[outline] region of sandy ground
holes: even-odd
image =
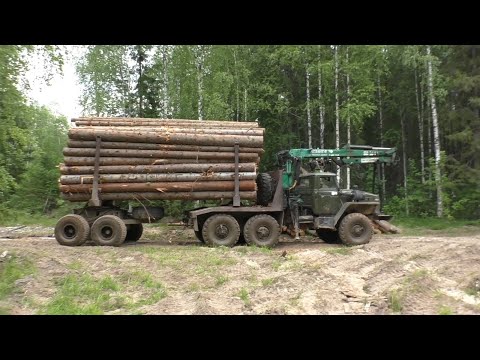
[[[284,236],[276,248],[270,250],[241,246],[230,249],[206,247],[196,240],[192,230],[169,227],[148,228],[139,243],[125,244],[120,248],[98,247],[88,243],[80,247],[61,247],[52,236],[53,229],[38,227],[0,228],[0,269],[10,256],[19,261],[28,261],[35,269],[32,273],[16,280],[12,291],[0,301],[4,313],[19,314],[55,313],[55,304],[63,302],[63,296],[74,293],[72,302],[81,307],[95,300],[87,290],[66,290],[65,279],[93,279],[99,283],[107,279],[115,284],[101,290],[107,301],[100,306],[104,314],[480,314],[480,232],[476,231],[463,232],[457,236],[446,236],[441,233],[423,236],[376,235],[369,244],[351,248],[325,243],[314,237],[305,237],[300,243]]]

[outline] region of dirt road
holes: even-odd
[[[315,236],[296,243],[285,236],[279,246],[271,250],[241,246],[230,249],[205,247],[195,239],[193,231],[163,227],[150,228],[137,244],[126,244],[120,248],[100,247],[89,244],[79,247],[59,246],[51,236],[53,229],[25,227],[21,228],[0,228],[0,290],[0,312],[7,314],[83,314],[87,313],[122,314],[480,314],[480,231],[463,232],[458,236],[428,235],[424,236],[378,235],[367,245],[351,248],[324,243]]]

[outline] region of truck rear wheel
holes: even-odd
[[[274,247],[278,243],[279,239],[280,231],[280,227],[277,221],[270,215],[263,214],[254,216],[247,221],[245,225],[243,233],[247,244],[265,247]]]
[[[141,224],[130,224],[127,230],[125,241],[135,242],[139,240],[141,237],[143,233],[143,224],[139,223]]]
[[[204,240],[208,245],[217,246],[224,246],[231,247],[235,245],[239,239],[240,233],[240,227],[236,219],[230,215],[218,214],[208,218],[203,225],[202,230],[202,235]]]
[[[257,204],[264,206],[268,205],[273,195],[273,191],[272,178],[270,174],[266,173],[259,173],[256,180],[257,186]]]
[[[371,239],[373,234],[373,229],[370,221],[364,214],[358,213],[351,213],[344,217],[340,224],[339,231],[339,236],[342,241],[345,245],[360,245],[368,243]]]
[[[317,229],[316,232],[318,237],[324,241],[326,243],[330,244],[339,243],[340,241],[339,235],[338,231],[329,230],[323,229]]]
[[[55,237],[58,243],[65,246],[79,246],[85,243],[89,236],[90,231],[90,227],[88,223],[82,216],[74,214],[70,214],[63,217],[58,221],[55,227],[54,234],[55,232]]]
[[[119,217],[112,215],[104,215],[97,219],[93,224],[91,230],[91,237],[94,242],[98,245],[103,246],[119,246],[125,241],[127,233],[126,225],[124,223]]]

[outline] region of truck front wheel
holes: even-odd
[[[254,216],[247,221],[245,225],[243,233],[247,244],[265,247],[274,247],[278,243],[279,239],[280,231],[280,227],[277,221],[270,215],[263,214]]]
[[[369,219],[364,215],[360,213],[351,213],[344,217],[340,224],[339,231],[339,236],[342,242],[346,245],[360,245],[368,243],[371,239],[373,234],[373,230]]]
[[[240,233],[240,227],[236,219],[230,215],[218,214],[208,218],[203,225],[202,230],[202,235],[204,240],[208,245],[217,246],[224,246],[231,247],[235,245],[239,239]]]

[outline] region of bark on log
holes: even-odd
[[[110,142],[102,141],[101,148],[104,149],[129,149],[148,150],[189,151],[212,152],[234,152],[234,147],[207,146],[185,145],[170,145],[150,143],[140,143],[118,142]],[[96,148],[96,141],[68,140],[68,147],[73,148]],[[240,153],[254,153],[263,154],[264,150],[261,148],[256,148],[240,147]]]
[[[150,192],[132,192],[128,193],[99,193],[99,198],[102,200],[138,200],[142,202],[145,200],[202,200],[225,199],[233,198],[234,192],[180,192],[172,193]],[[90,199],[90,195],[77,193],[74,194],[64,193],[59,194],[62,198],[73,202],[86,201]],[[256,191],[243,191],[239,193],[242,200],[252,200],[256,199]]]
[[[178,119],[166,119],[144,118],[119,118],[86,117],[82,118],[75,118],[70,121],[78,125],[79,123],[91,126],[97,123],[101,125],[106,124],[111,124],[115,126],[115,124],[123,123],[134,124],[135,127],[138,124],[155,124],[153,125],[165,124],[165,126],[173,126],[177,124],[204,127],[213,126],[233,128],[247,128],[258,127],[258,123],[254,121],[239,122],[235,121],[204,120]]]
[[[166,159],[144,158],[133,158],[111,157],[101,157],[99,160],[99,166],[106,165],[151,165],[174,164],[192,164],[190,163],[206,164],[204,163],[212,164],[212,160],[198,159]],[[94,165],[95,161],[95,157],[64,157],[64,165],[69,166],[77,166]],[[215,163],[232,163],[232,160],[215,160]]]
[[[187,125],[186,127],[160,127],[162,126],[154,127],[130,127],[120,126],[102,126],[90,127],[90,129],[94,129],[98,131],[103,130],[109,130],[139,132],[152,132],[166,135],[171,134],[187,134],[210,135],[232,135],[255,136],[264,136],[264,128],[248,129],[222,129],[215,127],[214,128],[202,127],[194,128]]]
[[[235,173],[225,172],[217,173],[198,174],[193,173],[167,174],[105,174],[99,176],[99,183],[134,183],[157,182],[174,182],[178,181],[182,182],[195,181],[221,181],[234,180]],[[62,185],[77,184],[93,184],[93,175],[63,175],[59,178]],[[240,180],[255,180],[257,175],[255,172],[242,172],[238,174]]]
[[[163,193],[166,192],[185,192],[192,191],[196,192],[213,191],[234,191],[234,181],[200,181],[196,182],[169,182],[147,183],[115,183],[99,184],[99,191],[103,193],[132,192],[154,192],[158,191]],[[88,184],[78,185],[60,185],[60,191],[64,193],[83,193],[90,194],[92,190],[92,185]],[[256,191],[256,184],[255,180],[246,180],[244,181],[240,181],[240,191]]]
[[[80,128],[74,128],[70,129],[68,134],[70,139],[81,140],[95,140],[97,136],[101,137],[103,141],[147,142],[168,144],[191,145],[233,146],[237,143],[241,146],[250,147],[263,147],[263,136],[229,135],[214,135],[192,134],[163,134],[156,132],[130,131],[120,131],[113,129],[100,130],[93,127],[89,128],[85,127]]]
[[[140,174],[145,173],[186,173],[190,172],[197,173],[235,172],[235,165],[230,163],[220,164],[199,164],[191,163],[189,164],[154,165],[137,165],[99,166],[99,174],[121,174],[136,173]],[[78,175],[93,174],[94,170],[94,166],[70,166],[60,165],[60,172],[64,175]],[[239,172],[256,172],[256,163],[241,163],[239,166]]]
[[[100,157],[119,157],[152,158],[197,159],[222,159],[229,160],[233,162],[235,158],[235,153],[219,152],[205,152],[183,151],[142,150],[131,149],[100,149]],[[64,156],[94,157],[96,150],[88,148],[64,148],[63,151]],[[259,161],[258,154],[254,153],[239,153],[239,159],[245,161]]]

